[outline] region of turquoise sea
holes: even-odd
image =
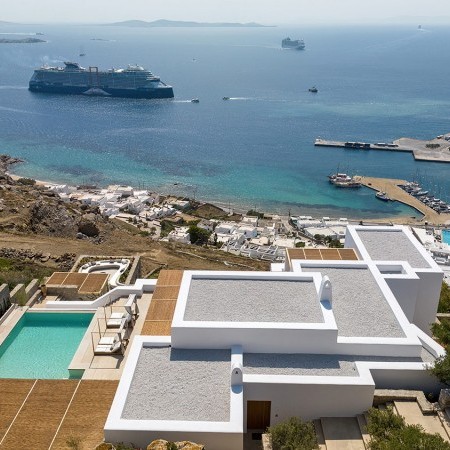
[[[369,189],[341,190],[329,185],[326,175],[337,170],[361,175],[410,179],[417,178],[436,195],[450,201],[450,167],[444,164],[415,162],[412,155],[367,151],[320,149],[313,147],[315,138],[385,142],[403,136],[429,138],[450,131],[450,29],[434,26],[420,32],[415,26],[341,27],[284,27],[236,29],[155,28],[151,29],[96,26],[0,25],[2,37],[12,33],[43,32],[46,44],[0,44],[0,152],[23,158],[27,162],[13,169],[19,175],[66,183],[126,183],[162,192],[187,195],[228,205],[287,213],[367,218],[418,214],[401,204],[380,202]],[[158,101],[105,98],[89,98],[30,93],[26,88],[34,68],[43,64],[60,65],[66,60],[79,61],[83,66],[118,67],[136,62],[148,68],[174,87],[175,99]],[[280,50],[281,39],[287,36],[305,39],[306,51]],[[307,91],[313,84],[319,88],[318,95]],[[200,98],[200,104],[190,103],[191,98]],[[222,101],[223,96],[231,97],[231,101]]]

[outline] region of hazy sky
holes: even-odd
[[[132,19],[151,20],[162,18],[177,20],[244,22],[255,21],[266,24],[356,22],[381,22],[397,18],[414,17],[431,17],[439,22],[444,18],[450,22],[450,0],[0,0],[0,20],[16,22],[38,23],[53,22],[68,22],[99,23]]]

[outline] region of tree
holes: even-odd
[[[207,243],[211,232],[208,231],[195,225],[191,225],[188,230],[188,231],[190,235],[190,240],[192,244],[202,245]]]
[[[304,422],[300,419],[296,417],[291,417],[290,419],[268,428],[268,431],[271,436],[273,448],[273,450],[308,450],[319,449],[314,426],[312,422]]]

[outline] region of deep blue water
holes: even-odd
[[[450,199],[449,165],[417,162],[408,154],[314,148],[313,144],[316,137],[340,140],[388,141],[403,136],[429,138],[450,131],[450,29],[436,27],[421,32],[413,27],[284,28],[226,29],[144,29],[92,26],[3,26],[0,32],[44,32],[45,44],[0,44],[0,152],[24,158],[26,163],[14,169],[15,173],[40,179],[73,183],[127,183],[159,191],[177,193],[223,203],[272,211],[355,217],[373,217],[417,214],[401,204],[378,202],[371,190],[347,191],[330,186],[325,176],[337,169],[360,175],[413,179],[419,176],[424,184],[442,198]],[[133,62],[144,65],[174,87],[175,99],[162,101],[104,98],[89,98],[30,93],[26,88],[33,69],[45,63],[62,65],[63,60],[79,60],[84,66],[119,67]],[[300,52],[280,49],[281,38],[288,36],[305,39],[307,50]],[[307,91],[314,84],[320,92],[315,95]],[[195,97],[200,98],[200,104],[191,104],[188,100]],[[231,101],[222,101],[223,96],[233,97]]]

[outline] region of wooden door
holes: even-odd
[[[247,401],[247,429],[267,430],[265,429],[270,426],[271,401]]]

